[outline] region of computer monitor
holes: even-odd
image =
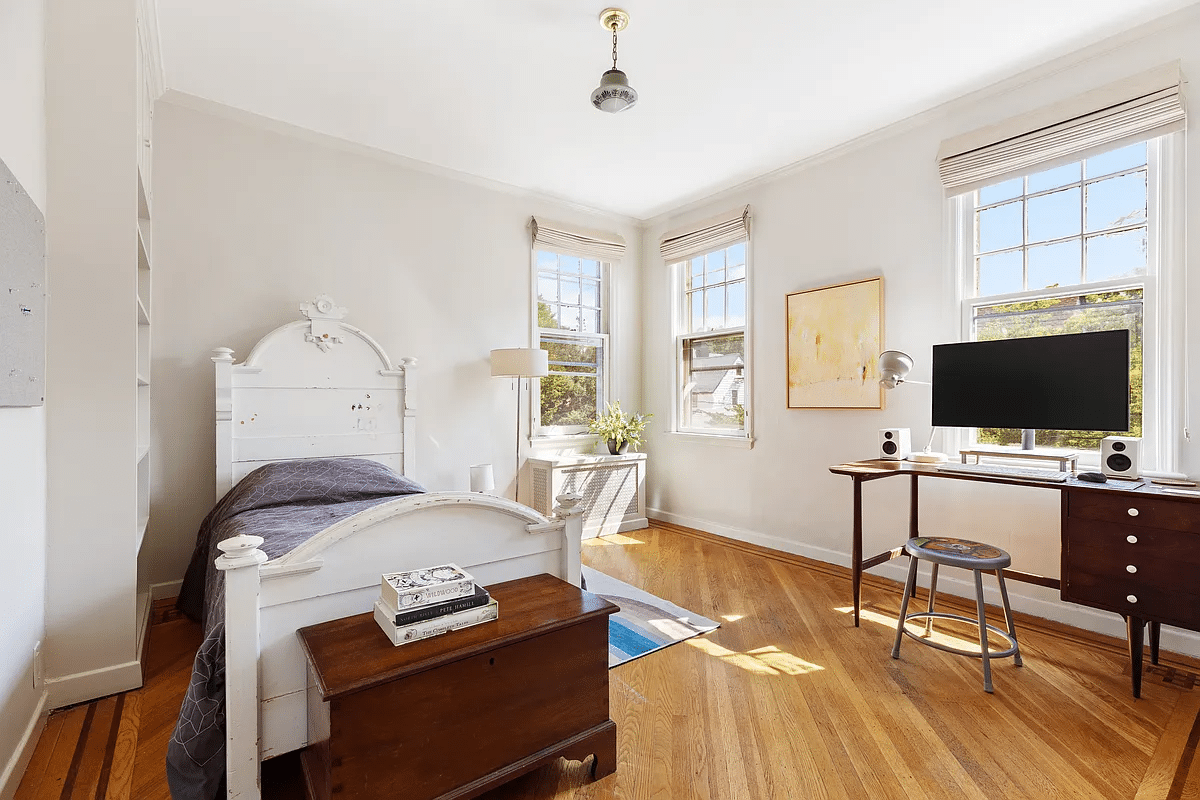
[[[1003,428],[1121,432],[1129,430],[1129,401],[1130,338],[1128,329],[1087,333],[934,345],[932,363],[932,425],[939,427]]]

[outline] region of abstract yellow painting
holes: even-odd
[[[879,383],[877,362],[882,343],[882,277],[877,277],[848,283],[791,293],[787,297],[788,408],[882,408],[883,391]]]

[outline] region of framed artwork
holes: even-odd
[[[877,362],[882,342],[882,276],[787,294],[787,376],[788,408],[883,408],[883,389],[880,385]]]

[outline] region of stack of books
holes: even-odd
[[[476,584],[470,575],[453,563],[430,568],[382,575],[380,596],[374,607],[375,620],[395,646],[498,619],[498,605],[486,590]]]

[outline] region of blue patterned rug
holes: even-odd
[[[609,662],[610,668],[684,640],[717,629],[719,623],[694,613],[584,565],[582,569],[588,591],[601,596],[619,606],[621,611],[609,617]]]

